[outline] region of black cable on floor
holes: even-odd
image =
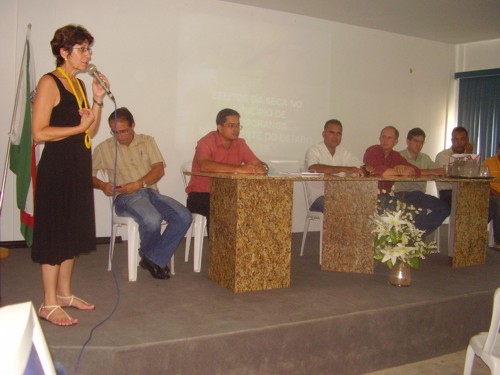
[[[95,325],[91,330],[89,336],[82,346],[77,359],[74,370],[74,374],[77,375],[78,374],[78,370],[83,353],[86,347],[92,339],[93,332],[100,326],[106,322],[113,316],[117,309],[119,305],[120,301],[120,290],[118,281],[115,272],[113,265],[112,259],[109,259],[111,266],[112,277],[115,285],[116,291],[116,301],[114,306],[110,313],[100,322]],[[118,148],[117,141],[117,136],[114,136],[115,140],[115,151],[114,164],[113,187],[113,194],[111,208],[111,231],[113,231],[113,218],[116,194],[116,179],[117,157],[117,152]],[[114,111],[115,119],[115,129],[116,131],[117,117],[117,110],[116,101],[114,101],[115,107]],[[114,252],[114,242],[111,244],[112,232],[110,238],[110,251]]]

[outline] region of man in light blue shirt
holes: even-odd
[[[415,215],[415,223],[418,228],[425,228],[427,235],[431,234],[434,230],[438,228],[450,213],[450,207],[442,200],[432,195],[426,194],[426,188],[427,182],[423,181],[416,181],[412,182],[396,182],[395,187],[396,195],[401,197],[407,204],[412,204],[416,207],[423,208],[419,215]],[[406,141],[408,147],[399,153],[409,162],[417,167],[421,170],[421,176],[426,176],[431,175],[438,176],[442,176],[444,172],[442,168],[437,168],[435,164],[427,154],[421,152],[425,141],[425,132],[419,128],[413,128],[408,133]]]

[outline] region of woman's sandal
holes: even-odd
[[[76,308],[80,310],[91,310],[95,309],[95,305],[92,305],[80,298],[73,295],[69,296],[61,296],[57,295],[56,297],[61,300],[65,301],[69,301],[65,304],[60,306],[65,307],[71,307]],[[87,306],[84,308],[82,308],[73,304],[76,300],[84,306]]]
[[[69,316],[59,305],[44,305],[42,304],[38,310],[38,314],[39,318],[46,320],[51,323],[58,326],[69,326],[77,324],[78,320]],[[58,310],[62,311],[65,315],[65,319],[55,319],[57,318],[50,319],[51,315]],[[46,316],[42,316],[42,310],[45,309],[50,310]]]

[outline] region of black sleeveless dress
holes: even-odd
[[[32,250],[31,256],[34,262],[54,265],[59,264],[80,254],[96,250],[96,240],[94,204],[92,180],[92,169],[91,150],[86,147],[84,141],[84,132],[59,141],[46,142],[37,169],[37,177],[35,189],[34,228]],[[53,109],[50,120],[50,127],[77,126],[80,122],[80,118],[78,105],[73,94],[67,90],[55,75],[48,73],[55,81],[60,93],[60,103]]]

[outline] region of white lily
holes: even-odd
[[[406,223],[402,218],[403,212],[404,211],[398,211],[394,213],[387,212],[382,216],[380,218],[381,221],[389,226],[389,229],[395,227],[399,227],[402,225]]]
[[[424,259],[428,255],[437,252],[437,247],[435,242],[428,243],[424,242],[422,238],[425,233],[415,227],[413,215],[418,214],[418,211],[412,206],[407,206],[402,202],[392,197],[388,198],[383,198],[380,202],[384,203],[385,210],[381,213],[377,212],[370,218],[374,224],[373,235],[374,233],[375,258],[379,260],[383,263],[388,263],[394,265],[400,262],[414,264],[413,260],[420,259]]]

